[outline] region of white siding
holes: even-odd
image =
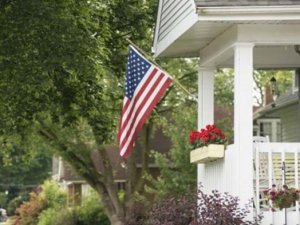
[[[282,129],[282,142],[300,142],[299,125],[300,123],[298,113],[298,107],[297,103],[292,105],[288,106],[277,110],[272,113],[268,114],[268,117],[276,117],[281,119]]]
[[[195,5],[193,1],[189,0],[162,0],[162,6],[159,24],[156,25],[159,27],[158,38],[158,42],[164,39],[169,33],[172,30],[185,18],[190,14],[194,12],[195,12]]]
[[[224,159],[218,160],[217,161],[205,164],[205,177],[203,181],[200,181],[203,185],[204,190],[208,193],[213,190],[217,190],[221,192],[227,192],[234,196],[239,196],[238,178],[238,170],[239,172],[238,163],[238,157],[237,150],[234,145],[229,145],[226,150]],[[251,179],[251,177],[248,178]]]

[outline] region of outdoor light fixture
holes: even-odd
[[[275,78],[276,77],[272,77],[270,80],[271,87],[271,91],[273,102],[277,101],[276,100],[278,96],[277,86],[277,82]],[[274,103],[272,105],[272,107],[275,107],[275,103]]]

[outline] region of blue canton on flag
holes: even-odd
[[[151,65],[150,63],[149,63],[136,52],[132,49],[130,49],[128,59],[127,67],[126,72],[126,76],[125,95],[131,100],[135,90],[139,83],[147,72]]]

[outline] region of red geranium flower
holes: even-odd
[[[224,144],[227,142],[226,138],[224,134],[220,129],[215,126],[217,125],[207,125],[205,129],[201,129],[200,131],[196,131],[192,130],[190,134],[190,138],[189,141],[193,149],[209,145],[210,144]]]

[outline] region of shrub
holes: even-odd
[[[167,197],[162,199],[153,206],[150,212],[148,222],[147,224],[156,225],[183,225],[197,224],[195,222],[197,218],[197,202],[196,195],[190,194],[185,194],[181,195],[176,195]]]
[[[212,194],[205,194],[200,189],[197,194],[188,191],[179,196],[172,196],[162,200],[153,206],[149,216],[148,223],[145,224],[158,225],[228,225],[226,224],[235,225],[254,225],[259,223],[261,217],[254,221],[249,221],[246,219],[249,212],[250,205],[246,205],[245,207],[241,208],[239,204],[239,199],[228,194],[229,193],[222,194],[217,191],[213,191]]]
[[[29,200],[30,195],[27,193],[22,193],[22,194],[14,198],[8,203],[7,208],[7,212],[8,216],[11,216],[15,214],[16,213],[16,209],[24,202]]]
[[[103,208],[101,205],[101,201],[97,194],[93,191],[91,191],[89,195],[83,199],[81,207],[76,208],[75,213],[77,218],[77,222],[76,225],[91,225],[93,224],[110,225],[109,219],[108,218],[104,212]]]
[[[4,192],[0,192],[0,206],[5,207],[7,202],[7,194]]]
[[[65,207],[67,203],[67,196],[66,192],[62,190],[54,180],[46,180],[42,186],[42,192],[40,193],[40,197],[42,200],[47,201],[47,207],[50,208],[58,208]]]
[[[54,208],[50,208],[46,210],[45,210],[40,214],[38,224],[36,225],[77,225],[76,219],[76,215],[74,214],[73,210],[66,209],[58,210]]]
[[[23,203],[16,211],[17,215],[16,215],[12,224],[15,225],[37,225],[39,221],[39,215],[45,210],[49,208],[55,209],[59,211],[59,209],[66,206],[66,193],[59,189],[59,188],[55,181],[46,181],[42,186],[37,188],[34,192],[30,193],[29,201]]]
[[[30,192],[30,197],[29,201],[24,203],[16,210],[17,214],[14,221],[13,220],[13,225],[36,225],[38,221],[38,216],[47,206],[47,202],[39,198],[38,193],[34,192],[32,192],[31,194]]]
[[[12,225],[78,225],[94,225],[98,224],[105,225],[110,225],[108,218],[105,214],[103,208],[100,203],[100,199],[98,197],[96,193],[92,192],[91,195],[85,198],[82,203],[82,206],[74,208],[67,208],[66,202],[66,193],[59,188],[55,181],[46,181],[42,186],[42,187],[31,193],[29,201],[23,203],[17,210],[17,215],[13,221]]]

